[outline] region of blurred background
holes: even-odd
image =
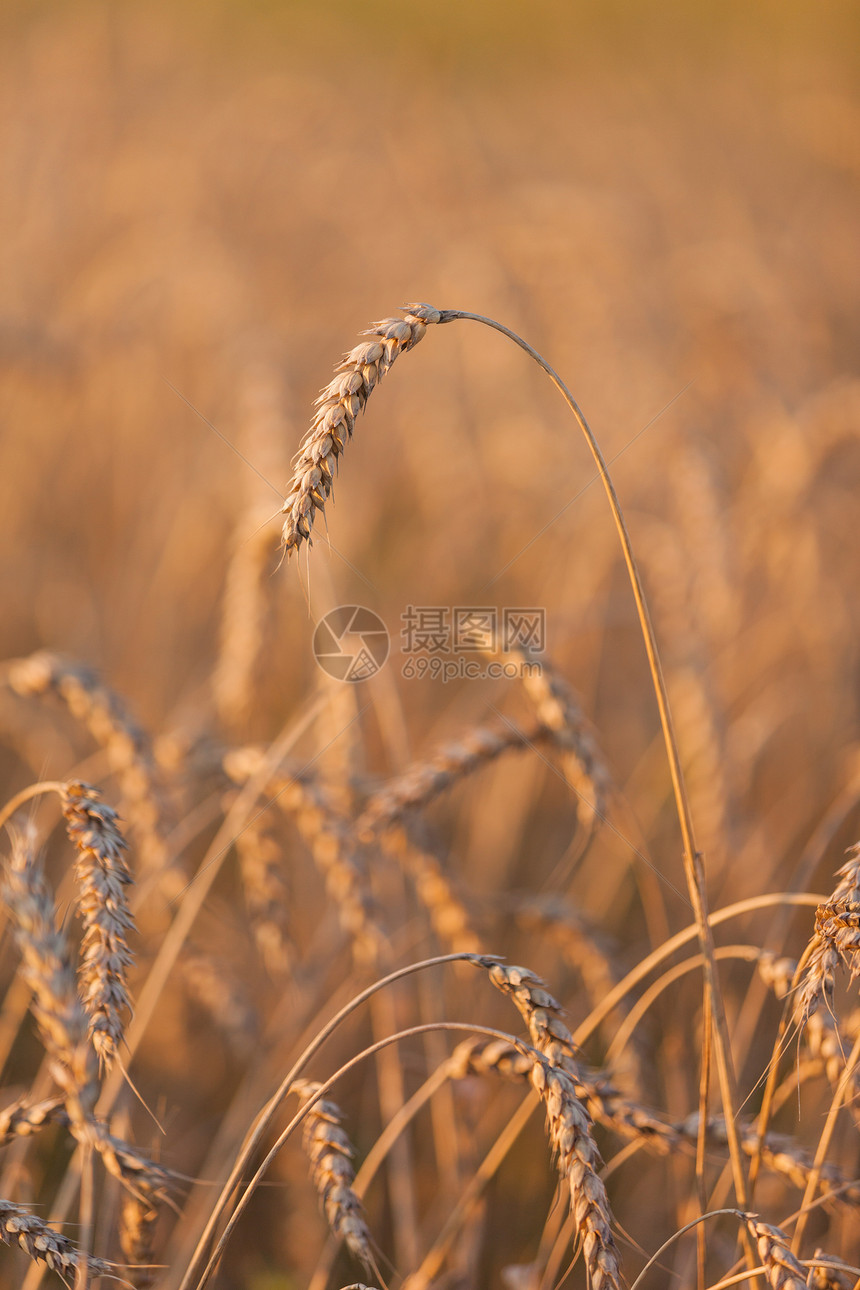
[[[715,901],[780,886],[836,801],[813,884],[824,891],[858,825],[860,353],[860,14],[853,3],[648,4],[436,0],[431,6],[365,2],[8,3],[0,15],[0,529],[2,658],[48,648],[96,668],[150,732],[270,739],[318,686],[335,695],[310,653],[314,621],[333,604],[366,604],[387,622],[395,647],[362,722],[364,775],[385,775],[498,707],[516,712],[515,684],[403,680],[397,642],[406,605],[539,605],[547,610],[547,651],[577,689],[623,800],[621,830],[605,832],[588,888],[597,920],[624,928],[615,897],[630,867],[630,837],[681,885],[680,848],[633,604],[594,467],[555,390],[505,339],[467,321],[434,330],[384,379],[345,454],[335,495],[312,551],[279,567],[277,511],[317,392],[363,328],[414,300],[491,315],[524,335],[565,377],[610,460],[650,596]],[[575,809],[551,775],[518,762],[478,787],[468,823],[447,820],[471,882],[514,886],[551,873],[565,852]],[[253,703],[219,699],[217,678],[227,573],[268,528]],[[36,740],[17,700],[2,703],[8,793],[37,776],[68,774],[68,747]],[[666,908],[686,921],[683,903],[666,887]],[[308,757],[328,743],[319,730],[306,743]]]
[[[667,667],[695,688],[720,756],[725,817],[741,805],[764,744],[773,744],[755,789],[756,813],[784,802],[780,842],[805,826],[857,732],[856,486],[860,483],[857,192],[860,167],[857,14],[855,6],[513,3],[364,3],[7,4],[2,8],[1,467],[4,656],[47,646],[95,666],[151,728],[206,721],[227,560],[277,508],[316,393],[362,328],[412,299],[493,315],[524,334],[567,379],[613,466],[651,593]],[[336,555],[318,540],[310,571],[296,559],[267,578],[272,624],[256,675],[259,701],[247,732],[265,737],[319,677],[308,649],[314,621],[330,604],[361,602],[381,613],[396,638],[406,604],[536,604],[547,607],[548,648],[578,687],[622,784],[641,763],[657,725],[609,515],[586,450],[545,378],[502,338],[463,322],[434,333],[387,379],[348,450],[328,522]],[[486,688],[399,683],[413,744],[486,705]]]

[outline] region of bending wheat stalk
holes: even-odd
[[[655,693],[682,836],[685,874],[703,958],[707,1012],[712,1016],[715,1057],[723,1107],[730,1127],[729,1147],[736,1198],[741,1208],[747,1206],[747,1186],[743,1153],[734,1123],[738,1101],[737,1089],[709,919],[702,858],[696,846],[691,810],[671,715],[669,700],[656,640],[626,522],[602,451],[569,389],[547,361],[520,336],[494,319],[465,311],[438,310],[427,304],[406,305],[404,320],[387,319],[369,329],[370,340],[351,351],[338,366],[336,377],[320,395],[317,414],[300,448],[291,485],[283,509],[287,516],[282,534],[287,554],[309,539],[316,511],[322,511],[332,489],[334,468],[353,430],[356,416],[365,406],[370,393],[398,355],[417,344],[429,325],[464,320],[482,323],[508,337],[540,366],[560,392],[585,437],[603,483],[619,537],[635,601]]]

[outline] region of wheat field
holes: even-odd
[[[469,3],[143,3],[58,8],[12,0],[0,17],[2,223],[0,797],[0,1287],[123,1285],[160,1290],[531,1290],[860,1284],[860,734],[857,498],[860,492],[858,21],[854,7]]]

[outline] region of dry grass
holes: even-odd
[[[364,1276],[381,1290],[630,1286],[666,1242],[639,1284],[714,1287],[748,1272],[775,1287],[846,1288],[860,1278],[857,955],[860,810],[856,508],[860,477],[856,238],[856,19],[834,8],[812,28],[793,4],[758,28],[740,11],[657,24],[578,6],[452,5],[404,12],[381,0],[357,15],[349,5],[271,7],[127,5],[109,20],[94,4],[51,17],[17,7],[0,44],[6,136],[0,148],[14,219],[0,215],[8,303],[0,327],[0,528],[5,556],[0,689],[4,939],[0,948],[0,1285],[122,1283],[159,1290],[334,1290]],[[416,292],[515,324],[565,375],[609,458],[653,620],[680,753],[674,789],[619,546],[587,456],[556,392],[505,340],[424,304],[370,327],[304,419],[331,358],[376,310]],[[545,609],[548,646],[518,676],[408,675],[401,626],[411,606]],[[335,683],[312,660],[313,625],[329,608],[371,606],[389,627],[393,652],[379,675],[356,687]],[[368,403],[383,374],[430,329],[426,343]]]

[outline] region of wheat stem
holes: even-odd
[[[685,873],[704,960],[705,988],[711,1000],[715,1034],[714,1049],[722,1099],[727,1118],[733,1122],[738,1101],[738,1096],[724,1006],[716,966],[713,939],[710,927],[702,858],[696,847],[691,810],[673,725],[668,695],[653,627],[625,519],[604,456],[582,412],[566,385],[543,357],[519,335],[493,319],[466,311],[442,310],[439,319],[440,324],[460,320],[476,321],[505,335],[527,353],[547,374],[566,402],[587,442],[603,483],[621,544],[636,606],[658,707],[683,842]],[[732,1129],[729,1143],[736,1199],[745,1208],[747,1189],[743,1157],[737,1133]]]
[[[55,792],[61,794],[66,790],[66,783],[58,781],[41,781],[25,788],[10,799],[0,810],[0,827],[6,824],[18,809],[28,801],[39,795]]]

